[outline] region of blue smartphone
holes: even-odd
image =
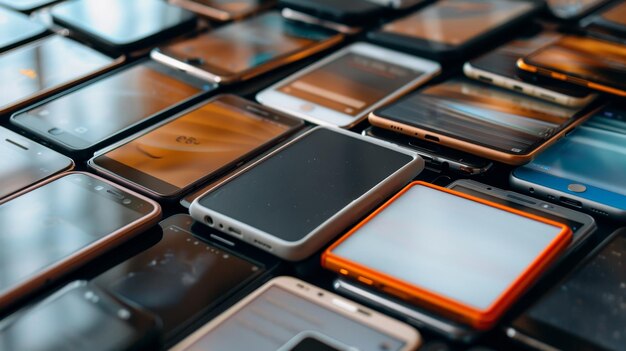
[[[511,182],[513,187],[550,201],[557,202],[604,217],[620,220],[626,220],[626,179],[623,174],[626,169],[626,110],[609,106],[600,110],[571,133],[538,156],[534,161],[513,171],[511,175]]]

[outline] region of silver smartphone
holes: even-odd
[[[286,144],[282,147],[195,200],[190,207],[190,213],[194,219],[247,242],[286,260],[297,261],[307,258],[344,230],[357,218],[361,217],[420,173],[424,166],[424,161],[414,152],[383,141],[365,137],[355,133],[335,128],[317,127]]]
[[[253,350],[258,351],[297,350],[298,340],[306,339],[307,335],[299,335],[303,332],[313,332],[308,337],[337,350],[387,351],[413,351],[421,345],[421,337],[416,330],[405,324],[322,289],[297,279],[283,276],[271,280],[175,346],[172,351],[195,350]]]
[[[0,166],[0,182],[2,186],[0,189],[0,200],[41,181],[64,171],[70,170],[75,166],[71,159],[44,146],[40,145],[13,132],[7,129],[0,127]]]

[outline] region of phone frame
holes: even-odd
[[[61,178],[77,174],[93,178],[110,186],[140,199],[153,207],[152,211],[140,218],[96,240],[65,257],[32,274],[8,288],[0,292],[0,308],[3,308],[24,298],[38,290],[43,288],[105,252],[127,241],[138,234],[157,224],[161,217],[161,208],[159,204],[152,200],[132,191],[125,189],[114,183],[90,173],[73,171],[59,174],[0,201],[0,206],[20,196]]]
[[[206,334],[227,320],[233,315],[244,308],[251,302],[274,286],[281,288],[297,296],[355,321],[366,326],[405,342],[405,347],[399,351],[408,351],[415,350],[422,342],[421,336],[416,330],[401,322],[395,320],[383,314],[375,312],[344,298],[295,278],[285,276],[281,276],[271,280],[256,290],[182,341],[173,347],[171,351],[181,351],[186,350]]]
[[[346,128],[350,128],[367,118],[369,112],[405,94],[419,86],[427,82],[440,73],[442,67],[435,62],[363,42],[356,42],[297,72],[261,91],[256,96],[256,100],[262,104],[284,112],[315,124]],[[379,101],[367,106],[365,110],[354,116],[281,92],[279,88],[299,80],[301,77],[316,71],[345,57],[350,54],[367,57],[406,68],[423,72],[407,83],[394,90]]]
[[[382,200],[418,175],[424,169],[424,160],[415,153],[409,150],[384,141],[365,137],[350,131],[339,129],[319,126],[308,131],[291,140],[262,158],[243,169],[195,199],[192,203],[189,210],[193,218],[222,232],[240,239],[288,261],[297,261],[302,260],[310,256],[353,222],[355,218],[360,218]],[[310,134],[321,129],[331,131],[380,146],[414,158],[412,160],[393,173],[327,219],[303,237],[295,241],[290,241],[279,238],[267,232],[203,206],[199,201],[206,196],[209,196],[223,185],[234,180],[266,160],[273,157]],[[233,228],[240,233],[233,232]]]
[[[439,312],[446,317],[469,325],[479,331],[485,331],[491,329],[507,310],[535,281],[554,261],[569,244],[572,236],[571,229],[563,224],[456,191],[434,185],[421,181],[414,181],[404,188],[325,250],[322,256],[322,266],[327,269],[371,286],[383,289],[384,291],[415,303],[426,306]],[[423,186],[508,212],[558,228],[560,231],[548,245],[530,262],[519,276],[509,283],[508,287],[485,309],[481,309],[411,283],[334,254],[333,250],[355,233],[363,226],[385,209],[414,186]]]
[[[240,20],[254,15],[269,9],[273,6],[273,1],[265,1],[263,2],[253,10],[235,15],[231,12],[199,3],[193,0],[168,0],[168,3],[181,7],[190,11],[209,18],[211,20],[220,22],[224,22]]]

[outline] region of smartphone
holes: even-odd
[[[429,58],[439,60],[458,60],[496,39],[506,32],[528,19],[541,8],[541,2],[521,0],[445,0],[436,2],[407,16],[383,25],[380,30],[369,32],[367,38],[376,43],[414,53]]]
[[[12,124],[79,158],[92,157],[94,151],[120,136],[133,131],[151,121],[164,117],[176,110],[179,106],[196,100],[216,88],[214,85],[150,60],[143,60],[138,63],[123,68],[97,80],[88,82],[60,96],[54,97],[12,115],[10,120]]]
[[[190,0],[169,0],[170,3],[209,18],[211,20],[220,22],[224,22],[242,19],[263,11],[272,7],[277,2],[274,0]]]
[[[517,69],[516,64],[517,60],[545,46],[555,42],[559,39],[560,35],[554,32],[543,32],[532,35],[518,38],[484,55],[465,63],[463,67],[463,71],[467,77],[478,80],[507,89],[515,91],[544,100],[567,106],[578,107],[584,107],[593,101],[598,96],[587,89],[568,83],[546,77],[542,79],[535,75],[525,75]]]
[[[163,198],[173,198],[178,196],[207,180],[234,168],[282,140],[303,126],[303,122],[295,118],[272,110],[233,95],[221,95],[189,109],[138,135],[129,138],[97,155],[89,161],[89,165],[97,171],[156,197]]]
[[[564,36],[560,40],[518,60],[517,64],[520,69],[541,75],[569,82],[592,89],[620,96],[626,96],[626,51],[624,45],[589,37],[573,36]]]
[[[379,20],[381,16],[386,14],[387,9],[379,4],[372,2],[361,0],[344,0],[340,1],[326,0],[279,0],[278,5],[322,19],[351,26],[370,26],[374,23]]]
[[[367,43],[355,43],[282,80],[257,94],[256,98],[261,103],[316,124],[350,128],[366,118],[370,111],[404,94],[429,80],[440,72],[441,67],[435,62],[408,55]]]
[[[196,16],[191,12],[179,7],[171,5],[162,0],[109,0],[105,3],[99,0],[76,0],[64,2],[53,7],[50,12],[53,20],[56,24],[69,29],[74,36],[92,43],[108,52],[117,53],[122,53],[145,48],[194,28],[196,24]]]
[[[74,281],[38,303],[19,311],[0,322],[0,345],[7,350],[32,350],[43,351],[88,349],[93,351],[120,350],[125,351],[151,349],[158,346],[159,332],[159,322],[154,316],[111,296],[85,281]]]
[[[394,144],[414,150],[426,162],[426,167],[441,171],[449,170],[464,175],[469,176],[483,174],[492,168],[493,162],[475,156],[452,149],[441,146],[439,144],[425,141],[384,129],[371,126],[362,131],[362,135],[388,141]]]
[[[0,5],[4,6],[11,9],[23,12],[31,12],[42,7],[61,1],[59,0],[0,0]]]
[[[58,35],[52,35],[23,46],[18,47],[0,54],[0,75],[7,84],[0,85],[0,115],[11,112],[75,85],[115,67],[123,62],[123,58],[113,59],[74,41]]]
[[[45,179],[65,171],[71,170],[74,166],[72,159],[66,157],[46,147],[33,142],[7,129],[0,127],[0,153],[2,156],[0,159],[0,182],[3,186],[0,189],[0,200],[3,199]]]
[[[575,20],[583,16],[601,6],[612,0],[547,0],[546,2],[550,13],[558,19],[565,20]]]
[[[302,332],[308,331],[350,347],[363,351],[387,350],[404,351],[415,350],[421,343],[421,338],[417,331],[402,323],[298,279],[282,276],[271,280],[204,326],[174,347],[172,351],[204,349],[219,350],[243,350],[274,351],[289,346],[291,340]]]
[[[212,82],[223,84],[228,84],[249,79],[295,61],[300,60],[328,48],[340,42],[344,37],[337,32],[318,26],[283,19],[278,11],[271,11],[255,17],[226,25],[193,38],[155,49],[150,53],[153,59]]]
[[[572,234],[567,225],[424,182],[417,181],[408,185],[327,249],[322,256],[323,267],[440,314],[478,330],[490,330],[518,298],[559,256],[571,241]],[[376,255],[372,255],[372,248],[376,248]]]
[[[387,106],[374,111],[369,116],[370,123],[377,127],[388,129],[413,137],[436,143],[496,161],[512,165],[525,164],[563,135],[585,120],[590,110],[559,105],[508,90],[464,78],[453,78],[442,83],[412,93]]]
[[[295,261],[302,260],[310,256],[357,218],[364,215],[376,204],[415,177],[423,169],[424,161],[413,152],[385,142],[365,137],[349,131],[321,127],[317,127],[291,141],[195,200],[190,207],[190,213],[195,219],[230,235],[241,239],[286,260]]]
[[[572,273],[557,284],[529,309],[513,321],[506,330],[506,334],[511,338],[541,351],[562,350],[578,350],[582,351],[601,350],[626,350],[626,315],[623,303],[626,299],[626,289],[624,289],[624,267],[626,267],[626,228],[621,228],[612,234],[595,250],[586,257]]]
[[[515,169],[511,174],[510,181],[514,188],[544,199],[588,212],[596,217],[626,220],[626,193],[624,186],[623,172],[626,167],[626,110],[616,106],[610,106],[598,112],[586,122],[541,154],[531,164]]]
[[[40,186],[17,194],[0,202],[0,256],[4,258],[0,266],[0,309],[16,301],[54,281],[58,278],[153,225],[157,223],[160,216],[160,207],[156,202],[126,190],[100,178],[86,173],[72,172],[53,177]]]
[[[47,29],[42,25],[36,22],[32,21],[26,16],[20,13],[0,7],[0,52],[1,52],[11,49],[29,41],[42,37],[47,33]]]
[[[189,328],[196,321],[202,318],[230,297],[263,280],[279,264],[279,260],[243,243],[224,237],[220,233],[194,221],[189,215],[177,214],[164,220],[159,224],[163,230],[163,236],[155,245],[103,273],[95,278],[92,283],[112,295],[147,310],[159,317],[162,323],[162,331],[165,340],[171,340]]]
[[[593,31],[599,29],[613,35],[623,39],[626,38],[626,3],[622,2],[618,2],[594,16],[593,16],[588,20],[584,20],[587,22],[584,29],[590,29]]]

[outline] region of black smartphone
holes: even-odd
[[[615,232],[580,264],[574,271],[555,286],[530,308],[512,322],[506,332],[509,337],[540,350],[578,350],[582,351],[601,350],[626,350],[626,284],[624,280],[626,273],[626,228],[621,228]]]
[[[164,338],[170,341],[194,323],[203,321],[215,307],[237,293],[257,287],[279,264],[279,260],[235,239],[228,238],[202,224],[195,223],[189,215],[178,214],[163,220],[160,224],[163,230],[163,235],[160,241],[145,251],[98,276],[92,282],[109,293],[139,306],[159,316],[163,324]]]
[[[221,95],[209,101],[191,108],[144,132],[109,148],[89,161],[89,165],[96,170],[125,184],[159,198],[174,198],[190,190],[204,182],[234,168],[284,139],[303,126],[303,122],[298,119],[233,95]]]
[[[311,15],[318,18],[352,26],[371,26],[377,23],[381,16],[387,12],[388,8],[365,0],[344,0],[340,1],[332,0],[279,0],[278,5],[293,10]]]
[[[152,315],[111,296],[85,281],[76,281],[67,285],[43,300],[31,306],[22,309],[0,322],[0,347],[4,350],[28,350],[45,351],[68,350],[86,350],[97,351],[118,350],[122,351],[156,349],[159,344],[159,321]]]
[[[212,20],[222,22],[237,20],[247,17],[267,9],[275,5],[276,0],[169,0],[171,3],[207,17]]]
[[[71,159],[60,154],[46,147],[33,142],[7,129],[0,127],[0,166],[0,183],[2,186],[0,189],[0,200],[41,181],[62,172],[73,168],[74,163]]]
[[[380,128],[370,126],[362,132],[363,135],[387,141],[414,150],[423,158],[426,163],[426,167],[430,168],[436,171],[444,171],[449,170],[453,172],[468,176],[482,174],[488,171],[494,165],[491,161],[453,149],[444,147],[435,143],[425,141]]]
[[[18,46],[22,44],[40,37],[47,33],[47,29],[42,25],[29,19],[26,15],[7,9],[0,7],[0,52],[2,52]]]
[[[174,69],[149,60],[145,60],[123,68],[97,80],[88,82],[60,96],[56,96],[41,103],[16,113],[11,118],[11,123],[78,158],[91,157],[94,151],[113,139],[136,130],[148,123],[172,113],[180,106],[204,96],[208,92],[215,89],[215,85],[203,81]]]
[[[541,9],[542,5],[540,1],[524,0],[448,0],[436,2],[414,13],[384,25],[379,31],[368,32],[368,38],[377,43],[438,60],[459,60],[502,36],[506,32],[528,19]]]
[[[4,6],[11,9],[23,12],[31,12],[42,7],[61,1],[59,0],[0,0],[0,5]]]
[[[162,0],[108,0],[104,3],[100,0],[75,0],[62,3],[52,8],[51,13],[54,22],[61,26],[69,29],[72,35],[92,43],[100,48],[113,53],[123,53],[145,48],[194,28],[196,23],[196,15],[187,10],[170,4]]]
[[[11,112],[92,78],[115,67],[123,62],[123,58],[114,59],[67,38],[57,35],[52,35],[22,46],[21,46],[0,54],[0,76],[3,82],[0,86],[0,116]]]

